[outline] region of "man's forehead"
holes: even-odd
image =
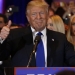
[[[39,9],[44,10],[44,7],[40,6],[42,7],[38,6],[34,6],[36,7],[31,7],[30,10],[34,10]]]
[[[32,12],[36,12],[43,11],[47,11],[42,7],[33,7],[29,10]]]

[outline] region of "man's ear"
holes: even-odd
[[[29,17],[30,16],[26,15],[28,21],[29,23]]]

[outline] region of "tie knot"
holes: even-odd
[[[38,32],[37,35],[41,36],[43,34],[40,32]]]

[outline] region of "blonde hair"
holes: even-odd
[[[50,18],[52,21],[53,25],[55,29],[55,31],[57,31],[65,34],[65,30],[64,23],[60,16],[56,15],[54,15],[51,17]]]
[[[73,43],[72,32],[72,27],[71,23],[72,21],[75,17],[75,15],[73,15],[72,17],[71,15],[70,22],[70,26],[67,32],[67,40],[74,45]]]
[[[33,0],[29,2],[26,9],[26,15],[28,13],[31,8],[37,6],[38,7],[42,7],[47,10],[48,13],[48,5],[45,1],[39,0]]]

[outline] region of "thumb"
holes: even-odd
[[[8,28],[10,28],[12,22],[11,21],[10,19],[7,25]]]

